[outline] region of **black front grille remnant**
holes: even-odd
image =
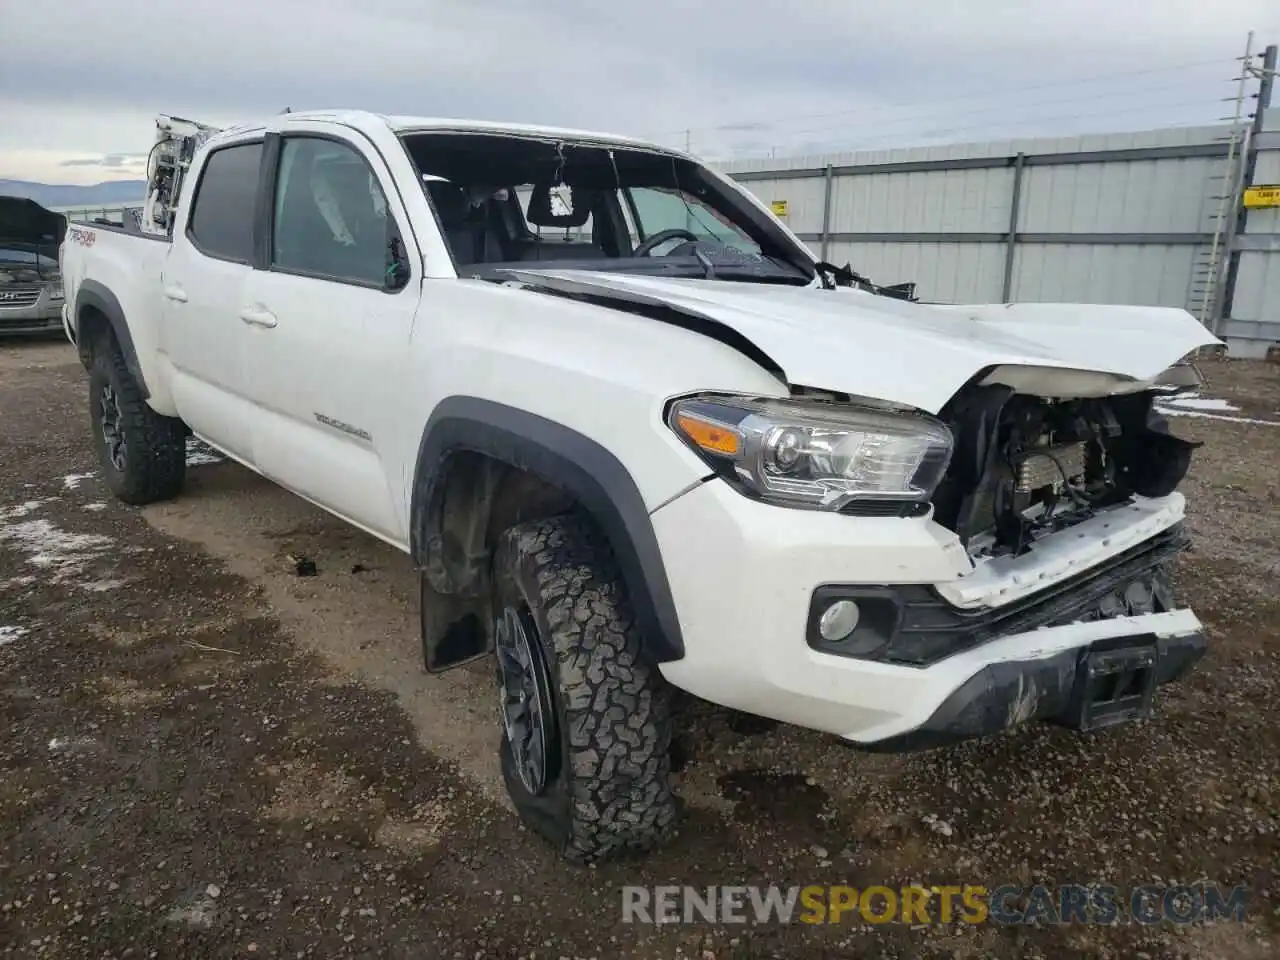
[[[1167,569],[1170,560],[1189,545],[1189,538],[1181,523],[1087,571],[1025,598],[997,608],[960,609],[951,605],[932,586],[912,585],[901,587],[902,613],[900,624],[881,658],[909,664],[926,664],[1001,636],[1017,634],[1044,627],[1123,616],[1163,612],[1174,607]]]
[[[964,609],[953,606],[930,584],[882,586],[827,584],[816,589],[811,597],[806,640],[813,649],[836,655],[865,658],[923,667],[996,638],[1064,624],[1164,612],[1174,609],[1168,566],[1171,559],[1190,544],[1184,526],[1179,524],[1079,574],[1000,607]],[[853,599],[863,611],[857,627],[849,637],[835,641],[822,640],[817,626],[820,615],[834,600]]]

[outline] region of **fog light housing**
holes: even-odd
[[[903,619],[903,607],[895,588],[887,585],[829,584],[817,587],[811,596],[806,623],[806,643],[812,650],[837,656],[864,659],[879,659],[890,645]]]
[[[860,613],[857,603],[848,599],[841,599],[831,603],[820,616],[818,625],[820,637],[829,642],[838,642],[850,636],[858,624]]]

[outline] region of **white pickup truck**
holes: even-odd
[[[184,483],[184,438],[190,434],[412,557],[420,572],[422,645],[428,671],[495,654],[502,769],[518,812],[565,855],[580,861],[651,846],[670,833],[677,811],[669,781],[672,686],[740,711],[829,732],[867,749],[913,750],[1046,719],[1088,730],[1148,714],[1156,685],[1182,674],[1206,648],[1200,621],[1172,599],[1168,562],[1186,543],[1180,492],[1193,446],[1169,434],[1152,401],[1199,381],[1184,357],[1216,340],[1182,309],[1056,304],[929,306],[818,260],[758,199],[687,155],[637,140],[565,130],[351,113],[287,114],[165,146],[169,173],[155,176],[144,229],[72,224],[63,251],[67,329],[88,371],[94,443],[111,489],[132,505],[177,496]]]

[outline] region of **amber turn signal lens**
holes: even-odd
[[[676,415],[676,423],[687,438],[700,448],[708,452],[726,456],[737,456],[741,448],[741,438],[736,432],[719,424],[704,420],[688,413],[682,412]]]

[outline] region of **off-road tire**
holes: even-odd
[[[128,504],[141,505],[174,498],[181,492],[185,478],[186,456],[186,429],[181,420],[160,415],[147,404],[135,379],[129,371],[117,344],[108,336],[96,345],[89,373],[90,424],[95,451],[108,486],[117,498]],[[122,470],[112,462],[103,428],[101,404],[105,387],[110,387],[119,413],[119,428],[125,440]]]
[[[506,786],[523,821],[571,861],[585,863],[653,848],[673,833],[677,809],[669,784],[672,689],[645,655],[619,570],[607,543],[585,516],[563,516],[516,525],[501,535],[494,558],[495,619],[507,608],[523,604],[538,629],[532,645],[544,659],[555,724],[548,736],[559,756],[547,765],[546,786],[535,796],[522,783],[505,730],[501,738],[501,765]]]

